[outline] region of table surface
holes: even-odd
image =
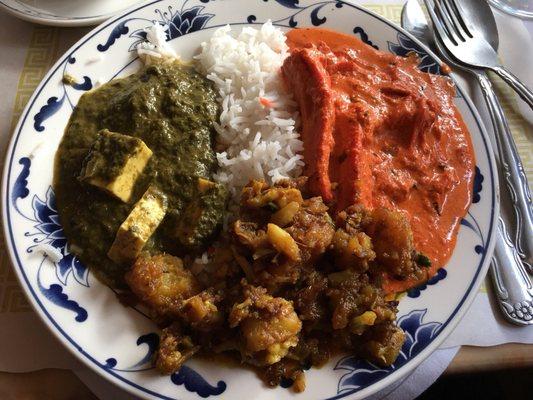
[[[2,80],[4,92],[16,93],[15,98],[6,100],[13,115],[9,120],[0,121],[1,126],[0,150],[3,154],[13,127],[35,87],[60,54],[86,32],[89,28],[65,29],[42,27],[21,23],[20,33],[14,32],[7,27],[6,22],[10,18],[0,12],[0,48],[10,47],[14,54],[12,58],[2,57],[0,64],[2,74],[12,68],[17,80]],[[0,371],[0,399],[95,399],[95,397],[72,371],[60,369],[44,369],[32,372],[15,374]],[[446,371],[446,374],[456,374],[480,372],[501,369],[533,367],[533,345],[505,344],[500,346],[486,347],[462,347]],[[30,312],[30,308],[17,282],[6,255],[2,238],[0,239],[0,312],[18,313]],[[507,101],[505,107],[506,114],[515,128],[513,132],[529,178],[533,170],[533,148],[531,141],[533,136],[531,126],[524,124]],[[392,6],[385,8],[373,6],[375,11],[394,21],[398,21],[402,6]],[[501,98],[509,98],[511,91],[498,81],[496,85]],[[20,72],[23,63],[25,72]],[[30,60],[34,66],[28,67]]]
[[[44,369],[42,370],[19,374],[0,372],[0,398],[6,400],[44,400],[48,399],[59,400],[98,400],[71,370],[57,369]],[[511,343],[502,345],[484,348],[467,346],[462,347],[446,370],[445,375],[472,373],[478,373],[515,368],[522,368],[533,367],[533,345],[516,344]]]

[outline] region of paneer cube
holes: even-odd
[[[167,209],[167,200],[165,195],[155,188],[151,186],[136,204],[124,222],[120,226],[115,238],[114,242],[108,252],[108,257],[118,264],[128,265],[133,263],[141,252],[146,243],[155,231],[163,219]]]
[[[99,132],[96,140],[83,163],[80,180],[85,181],[107,192],[126,203],[130,200],[135,183],[147,164],[153,152],[148,148],[142,140],[138,138],[109,131],[105,129]]]

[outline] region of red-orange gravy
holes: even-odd
[[[355,37],[324,29],[293,29],[287,36],[291,52],[282,68],[282,72],[299,105],[302,118],[302,138],[304,142],[304,158],[311,191],[334,204],[335,209],[339,211],[352,204],[362,204],[369,208],[384,207],[403,212],[410,221],[417,250],[429,257],[432,263],[429,276],[446,263],[454,248],[459,224],[470,204],[475,164],[472,146],[468,131],[453,101],[455,90],[449,78],[420,72],[417,67],[419,61],[415,56],[404,58],[376,50]],[[387,291],[402,291],[420,282],[386,279],[384,287]]]

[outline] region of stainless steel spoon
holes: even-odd
[[[510,194],[506,186],[501,188],[500,202],[502,206],[499,220],[495,251],[490,271],[497,292],[498,302],[506,319],[511,322],[518,325],[526,325],[533,324],[533,286],[531,280],[526,271],[527,268],[531,268],[531,253],[521,258],[508,232],[508,227],[510,223],[509,213],[513,214],[513,210],[503,206],[510,204],[509,198]],[[442,44],[435,40],[422,9],[417,0],[408,0],[402,11],[402,25],[405,29],[437,51],[451,66],[460,68],[473,74],[478,80],[487,103],[493,124],[496,137],[495,141],[499,150],[503,144],[499,138],[511,136],[502,108],[495,95],[490,81],[484,72],[477,70],[472,70],[456,64],[444,50]],[[531,225],[525,227],[524,235],[531,237],[532,233]],[[502,183],[506,179],[503,175],[507,175],[503,166],[500,170],[500,179]],[[507,151],[501,150],[504,155],[509,155]]]

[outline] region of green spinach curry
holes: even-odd
[[[71,250],[103,280],[111,285],[122,286],[124,272],[130,266],[118,265],[107,256],[119,228],[148,188],[154,188],[165,195],[166,210],[162,222],[144,245],[143,250],[153,253],[165,252],[180,256],[188,252],[200,251],[221,225],[227,194],[225,188],[210,181],[217,164],[214,150],[214,125],[219,113],[215,91],[209,82],[192,67],[175,61],[167,61],[143,67],[139,72],[125,78],[114,80],[82,96],[71,117],[56,155],[54,183],[59,216]],[[135,181],[128,200],[124,201],[89,183],[80,175],[88,171],[94,175],[95,166],[104,161],[94,157],[87,163],[91,151],[99,150],[102,157],[112,160],[102,175],[112,175],[136,142],[145,144],[151,156]],[[127,140],[110,142],[111,132],[118,133]]]

